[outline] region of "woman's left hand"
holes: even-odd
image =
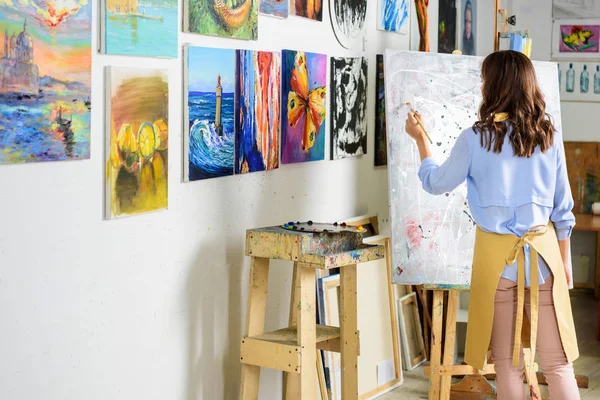
[[[421,116],[416,112],[408,112],[408,116],[406,121],[405,130],[408,134],[412,138],[417,141],[425,139],[425,133],[419,124],[419,121],[422,121]]]

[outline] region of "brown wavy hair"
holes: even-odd
[[[555,132],[551,117],[546,113],[544,97],[538,85],[535,70],[529,58],[522,53],[508,50],[495,52],[487,56],[483,62],[481,74],[482,80],[482,102],[479,108],[478,121],[474,124],[475,132],[480,134],[481,146],[489,151],[493,149],[495,153],[500,153],[508,130],[508,125],[504,122],[495,122],[494,117],[497,113],[506,112],[513,128],[509,135],[510,142],[516,155],[520,157],[530,157],[539,144],[543,153],[552,146]]]

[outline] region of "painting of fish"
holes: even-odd
[[[107,91],[107,118],[106,147],[107,151],[106,180],[106,215],[108,219],[166,209],[168,204],[168,141],[169,137],[168,98],[168,81],[167,72],[163,70],[107,67],[106,73]]]
[[[278,168],[279,162],[280,112],[281,89],[280,85],[281,63],[281,54],[277,52],[271,52],[244,50],[237,50],[236,88],[237,92],[235,112],[236,137],[235,168],[236,174],[268,170]]]
[[[324,160],[325,133],[327,78],[327,55],[285,49],[282,53],[282,83],[283,105],[284,110],[282,114],[282,164],[310,161]]]
[[[91,4],[86,0],[50,0],[46,1],[26,0],[2,0],[0,4],[0,164],[15,163],[89,159],[90,153],[91,83]]]

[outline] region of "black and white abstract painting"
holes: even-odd
[[[354,58],[337,58],[331,57],[331,112],[333,116],[331,127],[331,160],[355,156],[367,153],[367,59],[362,57]]]
[[[330,17],[334,33],[338,41],[344,48],[351,49],[359,47],[363,40],[366,23],[365,24],[367,9],[367,0],[330,0]]]

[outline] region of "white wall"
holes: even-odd
[[[293,219],[330,221],[374,211],[387,216],[387,169],[373,169],[375,70],[375,54],[387,47],[408,49],[408,37],[378,32],[375,28],[375,6],[371,6],[368,17],[369,101],[369,128],[368,155],[360,158],[283,166],[277,171],[182,184],[182,61],[93,55],[92,138],[91,159],[86,161],[0,166],[0,400],[118,399],[205,400],[236,399],[240,374],[239,343],[244,326],[249,260],[244,255],[244,235],[247,228],[279,224]],[[103,67],[109,65],[163,68],[169,70],[170,106],[169,211],[103,222]],[[296,18],[283,21],[260,16],[259,42],[248,42],[180,34],[180,45],[187,42],[197,45],[268,50],[295,49],[325,53],[331,56],[364,55],[345,51],[336,41],[325,8],[323,24]],[[291,267],[279,262],[271,271],[267,330],[286,326]],[[281,388],[281,373],[264,370],[261,385],[262,399],[274,399]],[[94,37],[99,26],[95,21]]]

